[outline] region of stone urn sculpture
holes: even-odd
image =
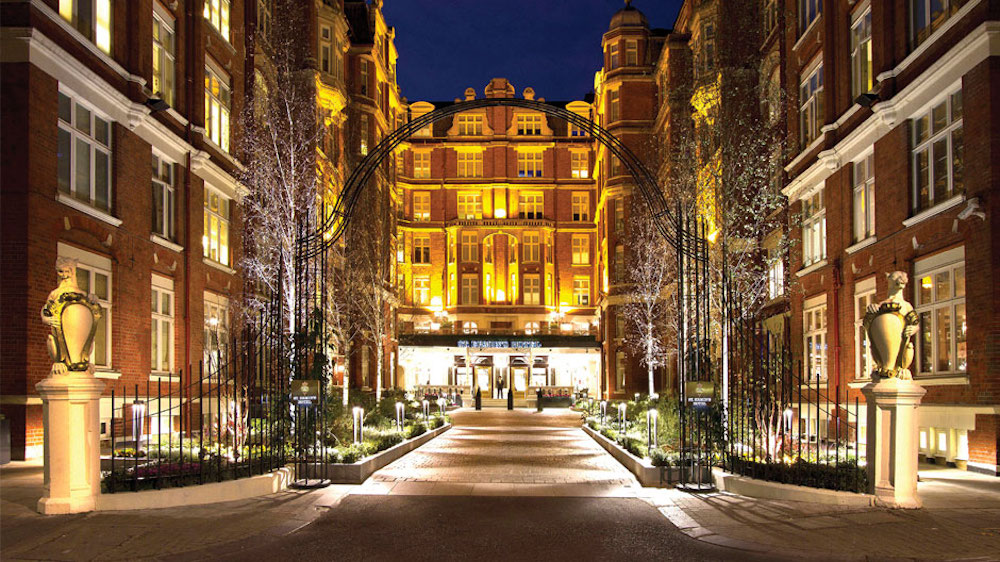
[[[47,340],[47,349],[53,361],[51,375],[64,375],[70,372],[93,372],[93,367],[90,362],[90,356],[97,328],[97,320],[101,317],[102,311],[95,296],[86,294],[81,291],[76,281],[77,261],[69,258],[58,258],[56,266],[59,285],[49,295],[47,300],[41,311],[41,318],[44,324],[50,326],[51,332]]]
[[[888,297],[879,303],[869,305],[863,322],[871,347],[872,358],[875,365],[872,375],[873,380],[884,378],[897,378],[901,380],[912,380],[912,376],[909,368],[914,356],[914,346],[911,339],[919,324],[919,320],[911,304],[904,299],[903,290],[909,280],[905,272],[896,271],[888,274]]]

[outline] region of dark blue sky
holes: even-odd
[[[519,97],[525,87],[533,87],[537,96],[552,100],[580,99],[592,90],[594,74],[601,65],[601,38],[615,12],[624,6],[624,0],[384,0],[384,10],[388,23],[396,28],[396,45],[399,51],[398,78],[403,94],[411,101],[425,100],[444,101],[461,97],[466,87],[474,87],[479,98],[485,86],[492,77],[507,77],[513,84]],[[633,5],[646,15],[652,28],[671,28],[683,0],[633,0]]]

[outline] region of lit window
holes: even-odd
[[[822,13],[822,0],[799,0],[799,12],[800,34],[806,31],[809,27]]]
[[[465,321],[463,324],[463,333],[468,334],[478,334],[478,326],[476,322],[470,321]],[[471,301],[466,304],[477,304]]]
[[[806,378],[812,382],[825,381],[827,377],[827,320],[825,300],[820,304],[805,308],[804,313],[803,325],[805,354],[805,364]]]
[[[630,66],[634,66],[638,65],[638,45],[637,41],[633,40],[627,40],[626,43],[626,65]]]
[[[413,192],[413,219],[416,221],[430,221],[430,192]]]
[[[229,320],[229,300],[223,296],[208,292],[203,292],[204,315],[204,328],[203,351],[206,370],[213,373],[217,372],[224,359],[224,355],[227,348]]]
[[[257,31],[260,36],[266,39],[271,34],[271,22],[273,10],[273,0],[258,0],[257,5]]]
[[[523,262],[530,263],[538,262],[540,258],[540,247],[539,234],[536,232],[525,232],[522,239],[523,249]]]
[[[479,136],[483,135],[483,115],[458,115],[458,134],[465,136]]]
[[[174,30],[175,18],[157,2],[153,2],[152,43],[152,90],[155,95],[170,105],[174,105],[175,77],[175,34]]]
[[[58,95],[59,102],[57,167],[59,191],[101,210],[111,211],[111,122],[68,94],[60,91]]]
[[[230,124],[231,98],[230,79],[228,75],[219,69],[214,63],[208,62],[205,68],[205,121],[206,137],[228,153],[230,146]]]
[[[461,233],[461,261],[464,263],[473,263],[478,262],[479,258],[478,251],[478,235],[475,233]]]
[[[426,306],[430,304],[430,282],[429,277],[415,277],[413,281],[413,294],[414,304],[421,306]]]
[[[800,86],[800,137],[803,148],[811,143],[819,134],[824,118],[824,105],[823,66],[821,62],[810,71],[804,73],[805,77]]]
[[[770,249],[767,264],[768,286],[768,299],[775,299],[784,295],[785,289],[784,260],[777,250]]]
[[[910,4],[911,12],[911,47],[916,47],[922,43],[943,25],[945,21],[966,4],[968,0],[911,0]]]
[[[875,235],[874,224],[875,186],[874,177],[873,154],[869,154],[866,158],[854,163],[853,213],[854,241],[858,242]]]
[[[204,257],[226,266],[230,265],[229,242],[230,200],[215,190],[206,187],[204,201],[204,231],[202,244]]]
[[[417,264],[426,264],[430,263],[430,240],[429,236],[413,236],[412,259],[412,263]]]
[[[110,369],[112,361],[112,316],[113,288],[111,268],[112,264],[109,258],[88,252],[58,242],[57,251],[59,258],[71,258],[77,260],[77,285],[84,294],[92,294],[96,296],[97,302],[101,309],[101,318],[97,319],[97,324],[90,361],[98,369]]]
[[[365,113],[360,114],[359,127],[359,151],[362,156],[367,155],[369,150],[370,134],[369,115]]]
[[[802,225],[803,249],[803,265],[808,266],[821,261],[827,257],[826,244],[826,213],[822,188],[803,202],[803,215],[804,219]]]
[[[527,274],[523,276],[523,304],[527,306],[537,306],[541,304],[541,297],[540,276],[536,274]]]
[[[590,200],[589,193],[583,192],[572,193],[571,200],[572,221],[585,221],[589,220],[589,214]]]
[[[230,38],[230,0],[205,0],[204,5],[204,18],[228,41]]]
[[[529,178],[538,178],[542,177],[543,155],[542,151],[518,151],[518,177]]]
[[[571,152],[571,174],[573,179],[585,179],[589,178],[589,154],[585,152]]]
[[[457,204],[458,218],[469,220],[482,219],[482,198],[481,193],[459,193],[457,196]]]
[[[695,67],[699,73],[704,73],[712,70],[715,66],[714,22],[706,22],[701,25],[700,33],[698,39],[699,48],[696,56]]]
[[[333,73],[333,50],[332,31],[329,26],[323,25],[320,28],[319,52],[320,50],[320,70],[325,73]]]
[[[529,219],[539,219],[543,218],[543,194],[529,194],[521,193],[519,196],[519,217]]]
[[[871,9],[867,8],[854,22],[851,29],[851,60],[852,82],[852,98],[856,98],[861,94],[871,91],[873,86]]]
[[[963,107],[961,90],[950,95],[927,112],[913,120],[913,161],[914,187],[911,208],[916,212],[930,208],[964,192],[963,166],[964,162],[963,123],[962,115]]]
[[[587,130],[580,126],[574,123],[569,123],[569,135],[573,137],[582,137],[588,135]],[[587,116],[581,116],[585,118]]]
[[[517,130],[517,134],[522,136],[529,135],[542,135],[542,116],[535,114],[526,115],[522,114],[516,116]]]
[[[868,306],[876,303],[876,290],[874,277],[856,284],[855,289],[855,369],[855,379],[869,378],[873,367],[870,346],[863,323]]]
[[[478,304],[479,300],[479,277],[473,274],[474,275],[463,275],[461,279],[461,304],[466,305],[471,305]],[[473,330],[471,333],[475,333],[475,329],[473,326]],[[464,325],[469,326],[468,322]]]
[[[527,335],[531,335],[536,334],[540,332],[540,324],[541,323],[537,322],[530,321],[525,323],[524,332]],[[529,304],[526,301],[525,304]]]
[[[573,283],[573,301],[576,306],[589,306],[590,302],[590,279],[586,277],[575,277]]]
[[[174,301],[173,280],[153,274],[152,278],[151,297],[151,371],[158,373],[172,373],[174,364],[174,315],[175,305]]]
[[[915,310],[918,315],[920,323],[917,341],[918,373],[926,375],[944,373],[965,372],[967,367],[966,284],[964,256],[964,247],[915,262],[915,268],[917,280]]]
[[[414,178],[421,179],[430,178],[430,152],[413,152],[414,164]]]
[[[609,123],[618,121],[620,117],[620,98],[618,90],[608,90],[607,113],[607,119]]]
[[[613,43],[609,45],[609,70],[612,70],[618,68],[620,64],[619,55],[619,49],[617,43]]]
[[[106,53],[110,54],[111,46],[111,25],[112,17],[111,10],[112,0],[59,0],[59,14],[89,40]]]
[[[175,194],[173,164],[154,153],[152,157],[152,175],[153,233],[166,239],[175,240]]]
[[[458,177],[462,178],[479,177],[483,176],[483,152],[458,152],[457,157],[457,167]]]
[[[584,265],[589,264],[589,240],[587,235],[573,235],[572,240],[572,265]]]

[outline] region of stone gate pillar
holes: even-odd
[[[91,511],[95,508],[96,499],[100,492],[100,463],[99,400],[105,384],[87,372],[72,372],[66,375],[52,376],[38,383],[36,387],[43,401],[44,447],[44,492],[36,507],[39,512],[45,514],[61,514]]]
[[[917,494],[917,482],[919,439],[919,429],[916,409],[927,390],[911,380],[902,380],[898,378],[885,378],[862,387],[867,403],[867,468],[869,492],[874,494],[879,505],[894,508],[920,508],[922,504]]]

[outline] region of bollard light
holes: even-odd
[[[445,407],[445,399],[443,398],[438,398],[437,403],[439,407],[439,412],[443,418],[444,415]]]
[[[354,444],[359,445],[363,438],[363,408],[359,407],[355,407],[353,410],[354,428],[353,435],[354,433]]]
[[[607,409],[607,401],[602,400],[600,403],[600,407],[601,423],[602,427],[604,426]]]
[[[422,402],[422,406],[425,419],[425,422],[427,422],[429,418],[429,409],[430,409],[428,400],[424,399]]]
[[[402,431],[403,427],[404,404],[401,402],[395,402],[396,414],[396,423],[398,431]]]
[[[651,450],[656,447],[656,435],[658,412],[656,409],[649,409],[647,413],[647,454],[651,456]]]
[[[619,419],[620,431],[625,431],[625,425],[626,409],[627,407],[625,403],[620,403],[618,408],[619,412]]]

